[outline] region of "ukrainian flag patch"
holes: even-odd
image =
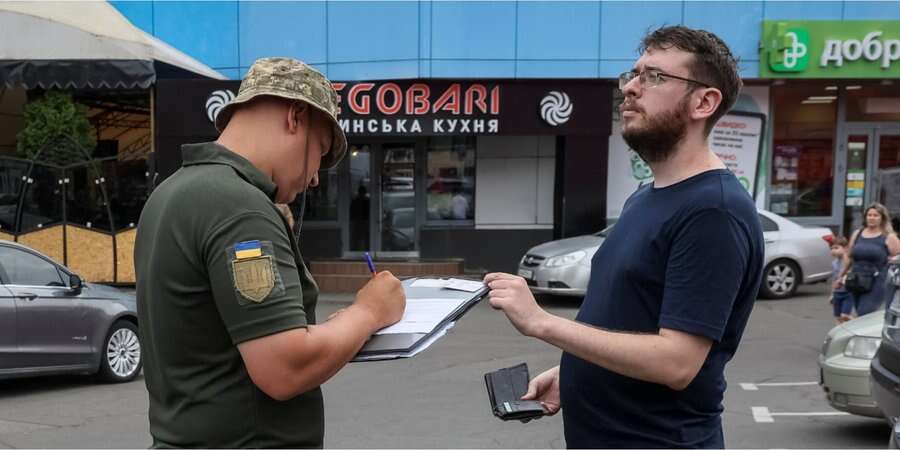
[[[246,241],[234,245],[235,258],[238,260],[258,257],[262,256],[262,248],[259,240],[254,240],[252,241]]]

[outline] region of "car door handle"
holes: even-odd
[[[767,245],[769,244],[773,244],[777,241],[773,240],[765,240],[765,244]]]
[[[35,300],[38,296],[37,294],[29,293],[24,293],[16,296],[17,298],[29,301],[31,301]]]

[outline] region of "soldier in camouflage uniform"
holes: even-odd
[[[221,132],[219,141],[183,146],[183,167],[154,190],[141,215],[135,248],[138,312],[145,361],[144,372],[149,395],[149,422],[154,447],[322,447],[324,434],[324,410],[320,387],[355,355],[372,333],[399,320],[406,305],[400,282],[388,272],[378,273],[357,295],[354,304],[317,326],[315,312],[318,289],[305,266],[293,234],[275,204],[291,202],[297,194],[318,184],[317,170],[336,166],[347,151],[347,141],[337,122],[337,96],[327,78],[304,63],[286,57],[257,60],[243,80],[238,96],[217,115],[216,126]]]

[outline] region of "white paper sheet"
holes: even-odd
[[[443,287],[447,289],[458,290],[469,292],[476,292],[481,289],[485,287],[484,283],[480,281],[465,280],[461,279],[451,278],[448,284]]]
[[[410,287],[421,288],[443,288],[448,284],[450,280],[444,279],[417,279],[411,283]]]
[[[428,333],[433,330],[454,311],[467,301],[465,299],[431,298],[407,298],[406,308],[400,322],[380,330],[375,334]]]

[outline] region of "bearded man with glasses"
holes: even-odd
[[[621,74],[623,138],[652,168],[655,181],[640,188],[628,200],[615,227],[593,257],[591,275],[585,298],[575,321],[555,316],[538,307],[523,278],[497,273],[486,275],[492,306],[503,311],[518,330],[563,349],[561,364],[533,378],[524,399],[540,399],[549,415],[562,409],[566,442],[570,448],[724,448],[721,415],[725,388],[724,367],[736,351],[762,279],[764,240],[754,204],[748,192],[710,149],[707,138],[714,124],[733,106],[741,86],[736,61],[725,43],[712,33],[674,25],[653,31],[642,40],[641,55],[631,71]]]

